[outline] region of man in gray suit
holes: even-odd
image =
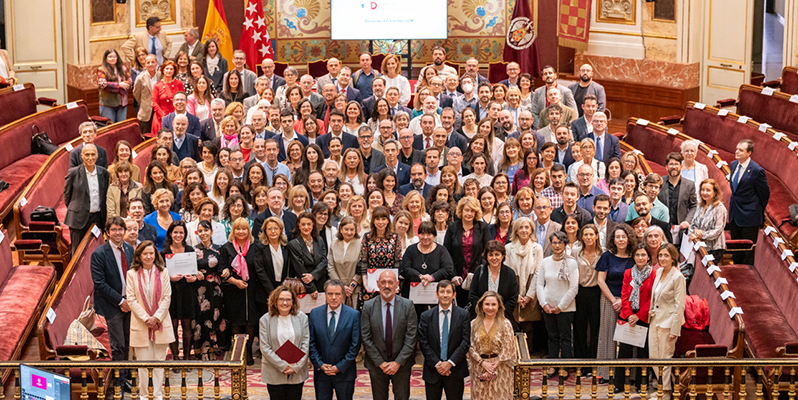
[[[547,94],[549,89],[556,88],[561,92],[562,104],[573,109],[577,114],[578,112],[572,92],[567,87],[561,86],[557,83],[557,74],[552,66],[547,65],[543,68],[541,77],[544,81],[545,85],[538,88],[534,91],[531,99],[532,105],[532,113],[535,120],[532,128],[537,129],[539,125],[540,114],[547,106]]]
[[[365,350],[364,365],[369,371],[372,388],[373,400],[388,400],[388,386],[393,382],[393,391],[395,400],[408,400],[410,395],[410,384],[411,370],[415,361],[414,357],[417,331],[417,317],[413,301],[397,296],[398,279],[393,271],[385,271],[380,274],[378,282],[381,295],[368,301],[363,306],[361,317],[361,338]]]
[[[336,88],[336,92],[340,90],[338,83],[339,74],[341,70],[342,66],[340,61],[336,58],[330,58],[327,62],[327,67],[328,73],[316,79],[316,84],[317,92],[320,92],[323,88],[325,84],[329,83],[333,83]],[[351,87],[351,80],[350,80],[347,87]]]
[[[106,206],[106,200],[109,178],[109,174],[106,169],[96,164],[98,156],[97,147],[92,143],[82,145],[81,152],[82,164],[69,169],[65,178],[64,199],[67,210],[64,222],[70,229],[71,251],[75,252],[80,242],[88,231],[92,224],[96,224],[101,230],[105,226]]]
[[[669,210],[669,218],[666,222],[671,226],[679,226],[680,232],[688,229],[696,210],[697,205],[695,189],[695,183],[691,180],[681,177],[681,173],[683,157],[681,153],[671,152],[666,159],[666,167],[668,175],[663,177],[664,184],[657,197]],[[680,242],[681,234],[673,238],[676,243]]]
[[[553,252],[551,247],[550,234],[561,229],[561,224],[551,220],[550,217],[553,209],[548,198],[544,196],[539,196],[536,200],[534,206],[534,212],[537,218],[535,225],[535,231],[537,238],[537,242],[543,247],[544,257],[552,256]]]

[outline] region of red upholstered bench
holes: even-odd
[[[0,234],[4,237],[0,241],[0,328],[3,338],[0,342],[0,361],[19,360],[28,337],[33,331],[37,320],[42,312],[47,297],[52,291],[55,284],[55,270],[51,267],[22,265],[14,266],[9,238],[6,231],[0,225]],[[6,379],[9,371],[5,371],[2,379]]]
[[[36,113],[38,105],[46,105],[52,107],[56,106],[56,100],[51,98],[37,98],[35,92],[35,86],[31,83],[24,83],[24,84],[6,87],[0,90],[0,110],[4,110],[0,115],[0,127]]]
[[[790,101],[791,94],[779,92],[778,91],[768,95],[762,93],[764,88],[745,84],[740,87],[737,104],[737,112],[738,114],[747,116],[761,123],[766,123],[770,125],[775,129],[788,135],[791,140],[798,140],[798,104]]]
[[[780,91],[791,94],[798,94],[798,67],[792,66],[787,66],[783,68],[781,80]]]
[[[40,238],[46,241],[60,256],[59,272],[68,264],[70,256],[70,242],[69,229],[63,222],[67,212],[63,197],[64,178],[69,170],[69,153],[64,146],[53,153],[21,194],[19,199],[14,203],[14,218],[17,225],[17,237],[22,239],[35,238]],[[98,132],[94,143],[104,148],[109,156],[109,162],[113,161],[113,151],[117,141],[126,139],[133,147],[142,142],[137,120],[132,119],[102,128]],[[60,224],[34,222],[30,220],[30,212],[40,205],[54,208]],[[76,147],[81,143],[81,139],[76,139],[71,142],[72,147]]]
[[[798,202],[798,181],[794,172],[798,170],[798,157],[795,150],[790,150],[788,146],[791,141],[785,136],[776,141],[773,136],[778,132],[768,128],[765,132],[759,131],[760,123],[749,119],[746,123],[740,123],[738,114],[730,113],[726,116],[719,116],[717,108],[706,106],[703,110],[694,108],[695,103],[689,102],[685,111],[683,133],[711,145],[725,161],[731,163],[737,143],[743,139],[750,139],[756,144],[752,157],[766,171],[771,192],[770,200],[766,208],[766,216],[777,226],[783,220],[789,218],[789,206]],[[796,236],[797,228],[785,223],[780,228],[781,233],[793,243],[798,239]]]
[[[83,102],[79,101],[68,106],[64,105],[26,116],[0,128],[0,178],[9,184],[9,188],[0,193],[0,219],[4,218],[11,210],[14,203],[20,194],[49,157],[45,155],[31,155],[31,132],[34,125],[38,127],[41,132],[46,132],[54,144],[60,146],[79,136],[78,128],[79,124],[89,119],[87,108]],[[8,109],[0,106],[0,114],[4,114]]]
[[[137,156],[133,158],[133,164],[140,168],[142,180],[144,180],[145,173],[149,163],[150,159],[150,154],[152,150],[156,143],[156,138],[151,138],[141,143],[133,149]]]

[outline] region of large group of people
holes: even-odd
[[[590,65],[580,67],[580,81],[568,88],[558,83],[552,66],[542,68],[544,87],[532,89],[532,77],[510,62],[507,81],[492,83],[479,74],[477,59],[469,59],[462,77],[445,64],[445,49],[433,48],[433,64],[424,68],[410,109],[411,88],[396,56],[386,56],[378,72],[365,52],[356,71],[330,58],[327,75],[315,79],[290,67],[277,77],[272,59],[263,60],[261,77],[246,68],[245,53],[236,50],[230,71],[214,40],[201,43],[195,30],[186,32],[187,44],[172,61],[159,38],[160,22],[148,19],[147,46],[127,50],[129,70],[115,50],[106,51],[100,84],[103,115],[123,115],[125,90],[134,90],[142,132],[158,137],[151,154],[133,155],[129,144],[121,141],[111,157],[94,144],[93,124],[80,125],[84,144],[77,148],[64,191],[73,248],[93,223],[105,230],[108,241],[91,256],[97,311],[107,318],[113,359],[127,359],[130,347],[138,360],[164,360],[169,349],[174,359],[213,359],[224,354],[234,333],[247,333],[259,343],[246,349],[250,366],[260,351],[263,378],[272,396],[297,399],[312,367],[317,399],[352,399],[356,374],[355,361],[361,351],[376,399],[387,399],[390,383],[397,399],[408,399],[417,342],[423,355],[427,398],[462,398],[465,378],[470,372],[472,398],[511,398],[516,357],[514,332],[526,332],[530,351],[551,358],[627,358],[633,349],[612,339],[618,321],[650,327],[646,349],[636,349],[638,357],[670,358],[679,332],[693,260],[681,261],[676,245],[682,240],[701,240],[718,260],[725,247],[723,231],[728,213],[719,186],[695,159],[697,143],[686,142],[666,159],[668,176],[644,175],[633,153],[621,154],[618,138],[608,133],[603,88],[594,82]],[[732,204],[767,200],[763,185],[734,176]],[[170,275],[163,260],[178,253],[197,253],[196,275]],[[743,140],[736,155],[743,172],[754,168],[752,142]],[[437,304],[415,304],[416,287],[435,285]],[[306,314],[300,311],[299,293],[315,300],[323,292],[326,304]],[[290,340],[305,356],[290,364],[276,352]],[[134,167],[132,157],[150,157],[145,171]],[[672,379],[667,368],[660,382],[668,394]],[[158,397],[162,378],[156,371],[153,379]],[[735,221],[757,218],[737,213]],[[182,346],[178,345],[178,326],[182,326]]]

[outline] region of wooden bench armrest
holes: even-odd
[[[780,88],[781,83],[780,80],[777,79],[777,80],[766,81],[762,83],[762,86],[776,89]]]
[[[717,101],[717,105],[716,107],[720,108],[733,106],[737,104],[737,100],[732,98],[727,98],[729,99],[722,99]]]
[[[39,97],[37,100],[38,104],[43,105],[45,105],[50,107],[54,107],[58,105],[57,103],[57,99],[45,97]]]
[[[682,116],[678,115],[670,115],[672,116],[668,116],[662,117],[660,119],[660,124],[665,125],[675,125],[680,123],[682,118]]]

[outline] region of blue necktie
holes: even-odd
[[[151,51],[150,53],[154,55],[156,55],[156,46],[155,42],[156,38],[154,37],[152,37]]]
[[[604,157],[603,150],[602,139],[603,135],[601,136],[597,136],[596,143],[596,156],[595,158],[599,160],[604,161],[603,158]]]
[[[442,362],[448,359],[448,349],[449,323],[448,314],[449,310],[443,310],[444,316],[444,320],[442,329],[441,348],[441,352],[440,356]]]
[[[335,314],[335,310],[330,313],[332,314],[328,327],[328,335],[331,343],[333,338],[335,330],[336,323]]]
[[[740,174],[741,176],[742,165],[740,164],[736,170],[734,175],[732,178],[732,191],[736,191],[737,186],[739,182]]]

